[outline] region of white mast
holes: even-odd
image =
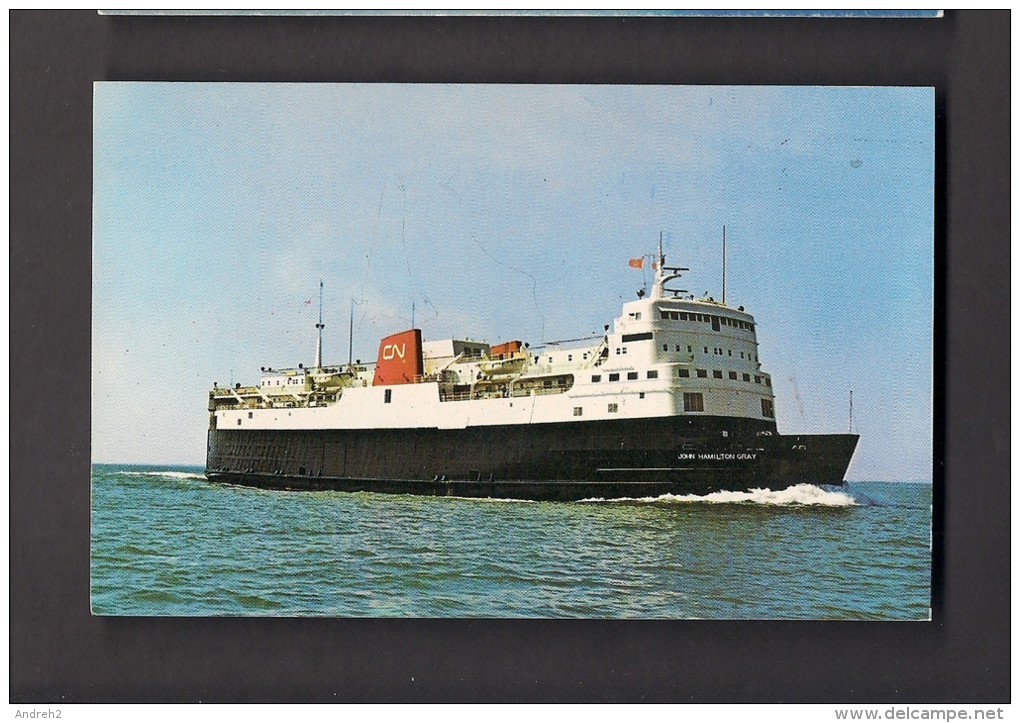
[[[355,303],[353,297],[351,300],[349,328],[349,358],[348,367],[352,367],[353,357],[353,329],[354,307]]]
[[[658,253],[656,259],[657,263],[654,265],[655,277],[651,298],[656,299],[663,297],[663,285],[665,277],[665,271],[664,266],[665,262],[665,258],[663,250],[663,235],[661,231],[659,240]]]
[[[322,320],[323,282],[320,278],[320,288],[319,311],[318,323],[316,324],[317,334],[317,341],[315,357],[315,367],[317,371],[321,371],[322,367],[322,330],[325,328]]]
[[[723,224],[722,243],[722,304],[726,305],[726,226]]]
[[[665,267],[665,261],[666,261],[662,243],[662,233],[660,232],[659,248],[658,252],[657,261],[658,261],[652,290],[651,299],[659,299],[664,297],[666,291],[665,284],[682,276],[682,272],[689,271],[684,267]],[[675,290],[674,293],[686,293],[680,290]]]

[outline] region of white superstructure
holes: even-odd
[[[735,309],[709,298],[699,299],[665,287],[686,269],[666,267],[660,250],[651,294],[625,304],[621,314],[603,336],[584,341],[533,348],[514,342],[495,346],[470,340],[434,340],[421,343],[421,375],[405,384],[374,384],[374,365],[323,366],[317,352],[315,369],[264,370],[259,387],[214,389],[210,396],[211,425],[220,429],[300,429],[455,428],[691,415],[774,420],[771,379],[760,367],[754,318],[740,307]]]

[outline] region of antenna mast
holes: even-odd
[[[853,403],[852,390],[850,390],[849,399],[849,428],[848,432],[852,434],[853,428]]]
[[[354,308],[354,301],[352,297],[351,301],[349,329],[349,359],[348,363],[349,367],[352,365],[353,357],[352,353],[353,347],[353,330]]]
[[[726,226],[723,224],[722,247],[722,302],[724,306],[726,303]]]
[[[319,311],[318,323],[316,325],[318,335],[315,358],[315,366],[317,371],[321,371],[322,367],[322,331],[324,327],[322,319],[323,293],[323,283],[320,278],[320,288]]]

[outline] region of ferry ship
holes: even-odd
[[[858,434],[779,434],[771,376],[761,368],[754,316],[707,296],[697,299],[683,290],[666,288],[689,269],[668,266],[660,243],[651,290],[624,304],[620,316],[597,337],[534,348],[516,339],[492,345],[464,339],[424,340],[420,328],[407,329],[381,340],[375,364],[323,365],[321,298],[315,363],[288,369],[263,368],[259,386],[214,387],[210,393],[206,477],[213,482],[288,490],[331,490],[562,501],[708,493],[721,490],[782,489],[796,484],[841,485],[858,441]],[[643,267],[644,258],[632,260],[631,266]]]

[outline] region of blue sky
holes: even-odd
[[[204,457],[207,392],[213,381],[254,383],[260,366],[288,367],[314,358],[317,280],[325,281],[325,360],[346,361],[349,305],[355,300],[354,357],[373,360],[379,338],[410,325],[412,303],[425,338],[554,340],[582,336],[610,322],[643,282],[626,260],[653,250],[662,231],[670,261],[692,268],[684,286],[695,293],[720,291],[721,228],[728,226],[728,298],[757,316],[762,366],[774,376],[778,424],[783,432],[843,432],[847,426],[847,398],[852,388],[861,443],[849,474],[852,479],[929,479],[931,466],[934,131],[934,92],[927,88],[890,88],[99,83],[95,87],[93,288],[93,460],[114,462],[201,463]]]

